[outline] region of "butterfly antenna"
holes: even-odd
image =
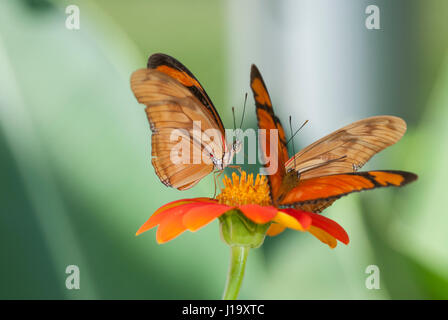
[[[293,136],[292,123],[292,118],[293,117],[289,116],[289,122],[290,130],[292,137],[289,139],[291,140],[295,134]],[[294,143],[292,143],[293,154],[294,160],[294,170],[296,167],[296,163],[295,152]],[[303,125],[302,126],[303,128]]]
[[[244,118],[246,106],[247,99],[248,93],[246,92],[244,101],[243,112],[241,121],[240,126],[240,130],[242,127],[242,126]]]
[[[236,126],[235,113],[235,109],[236,108],[232,107],[232,114],[233,118],[234,130],[236,130]]]
[[[287,140],[286,145],[290,142],[299,131],[310,121],[308,120],[306,120],[300,127],[290,138],[290,139]]]

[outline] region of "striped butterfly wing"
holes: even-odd
[[[170,61],[162,65],[162,55],[158,54],[150,57],[148,64],[150,68],[137,70],[131,75],[131,88],[138,102],[146,105],[146,111],[152,133],[152,163],[156,173],[161,181],[167,186],[183,190],[190,188],[196,184],[215,168],[210,158],[222,159],[227,149],[222,122],[212,104],[205,105],[203,101],[209,99],[202,87],[186,68],[179,70],[182,65],[178,62],[177,68],[170,68]],[[158,62],[158,66],[154,63],[154,59]]]
[[[393,116],[376,116],[357,121],[338,130],[326,136],[310,145],[299,152],[286,163],[287,169],[294,168],[299,171],[301,175],[301,179],[307,179],[332,174],[351,172],[356,171],[364,165],[372,156],[397,142],[402,137],[406,130],[406,122],[400,118]]]
[[[285,163],[289,157],[286,145],[285,133],[280,121],[274,113],[270,97],[262,77],[257,67],[252,64],[251,71],[251,78],[250,83],[256,105],[256,111],[258,123],[259,131],[260,146],[265,164],[265,167],[277,168],[276,172],[269,172],[268,177],[268,181],[270,186],[271,196],[274,203],[279,198],[281,191],[284,177],[286,173],[285,168]],[[278,137],[273,149],[271,149],[271,135]],[[266,163],[268,157],[273,161],[277,161],[276,164],[270,163]]]
[[[341,197],[351,193],[392,186],[396,187],[400,187],[416,180],[418,176],[410,172],[389,170],[381,171],[355,172],[348,173],[329,175],[300,180],[299,184],[290,191],[282,200],[280,205],[287,207],[297,207],[301,208],[314,206],[315,211],[323,210],[322,207],[328,206]]]
[[[301,180],[304,180],[334,174],[354,172],[361,168],[372,156],[400,140],[406,130],[406,123],[400,118],[392,116],[376,116],[357,121],[334,132],[326,136],[300,151],[285,164],[288,169],[294,168],[299,171]],[[305,202],[297,203],[294,207],[304,210],[319,213],[331,205],[339,197],[334,197],[330,199],[317,199]]]
[[[337,198],[333,199],[327,199],[311,201],[307,202],[297,203],[293,206],[294,208],[299,209],[310,212],[316,213],[320,213],[327,208],[333,204],[337,199]]]
[[[203,87],[194,75],[181,63],[176,59],[163,53],[158,53],[150,56],[148,60],[147,67],[149,69],[154,69],[164,73],[170,76],[178,81],[188,89],[202,104],[208,111],[216,122],[218,129],[224,132],[225,130],[221,119],[211,100]]]

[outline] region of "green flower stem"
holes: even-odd
[[[226,285],[223,296],[223,300],[236,300],[243,280],[246,263],[250,247],[248,246],[231,246],[230,264],[227,279]]]

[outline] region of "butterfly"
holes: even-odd
[[[267,176],[270,188],[270,196],[274,205],[285,208],[290,207],[312,212],[319,213],[332,204],[336,200],[350,193],[391,186],[400,187],[418,179],[416,174],[404,171],[384,170],[357,172],[372,156],[400,140],[406,130],[406,122],[400,118],[393,116],[376,116],[357,121],[334,132],[313,143],[289,158],[284,130],[279,119],[275,114],[264,80],[256,66],[252,65],[250,83],[256,105],[256,111],[259,128],[265,130],[260,130],[260,139],[267,142],[260,144],[263,158],[278,159],[278,170],[274,173]],[[270,130],[277,130],[278,141],[275,148],[270,150]]]
[[[151,141],[152,151],[152,164],[161,182],[167,186],[183,190],[191,188],[215,169],[222,170],[229,165],[235,153],[239,151],[241,143],[237,140],[230,147],[225,140],[225,129],[218,113],[211,100],[202,86],[192,73],[182,64],[174,58],[165,54],[158,53],[150,56],[146,68],[135,71],[131,76],[131,88],[138,102],[147,106],[145,109],[152,133]],[[187,155],[185,161],[173,161],[173,155],[178,156],[180,151]],[[179,147],[179,140],[186,142]]]

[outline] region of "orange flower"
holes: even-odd
[[[140,228],[136,234],[138,235],[158,225],[156,236],[157,243],[164,243],[176,237],[187,230],[194,232],[217,218],[233,214],[241,214],[256,225],[267,226],[263,231],[263,240],[265,231],[270,236],[277,235],[286,228],[297,230],[310,233],[332,248],[336,247],[338,240],[347,245],[349,241],[349,237],[343,228],[334,221],[321,215],[292,208],[277,208],[272,205],[269,194],[269,187],[265,177],[257,175],[255,182],[252,174],[248,175],[243,171],[240,178],[236,173],[232,173],[232,179],[224,177],[224,187],[216,199],[210,198],[200,198],[184,199],[171,202],[159,208]],[[262,242],[251,247],[260,246]]]

